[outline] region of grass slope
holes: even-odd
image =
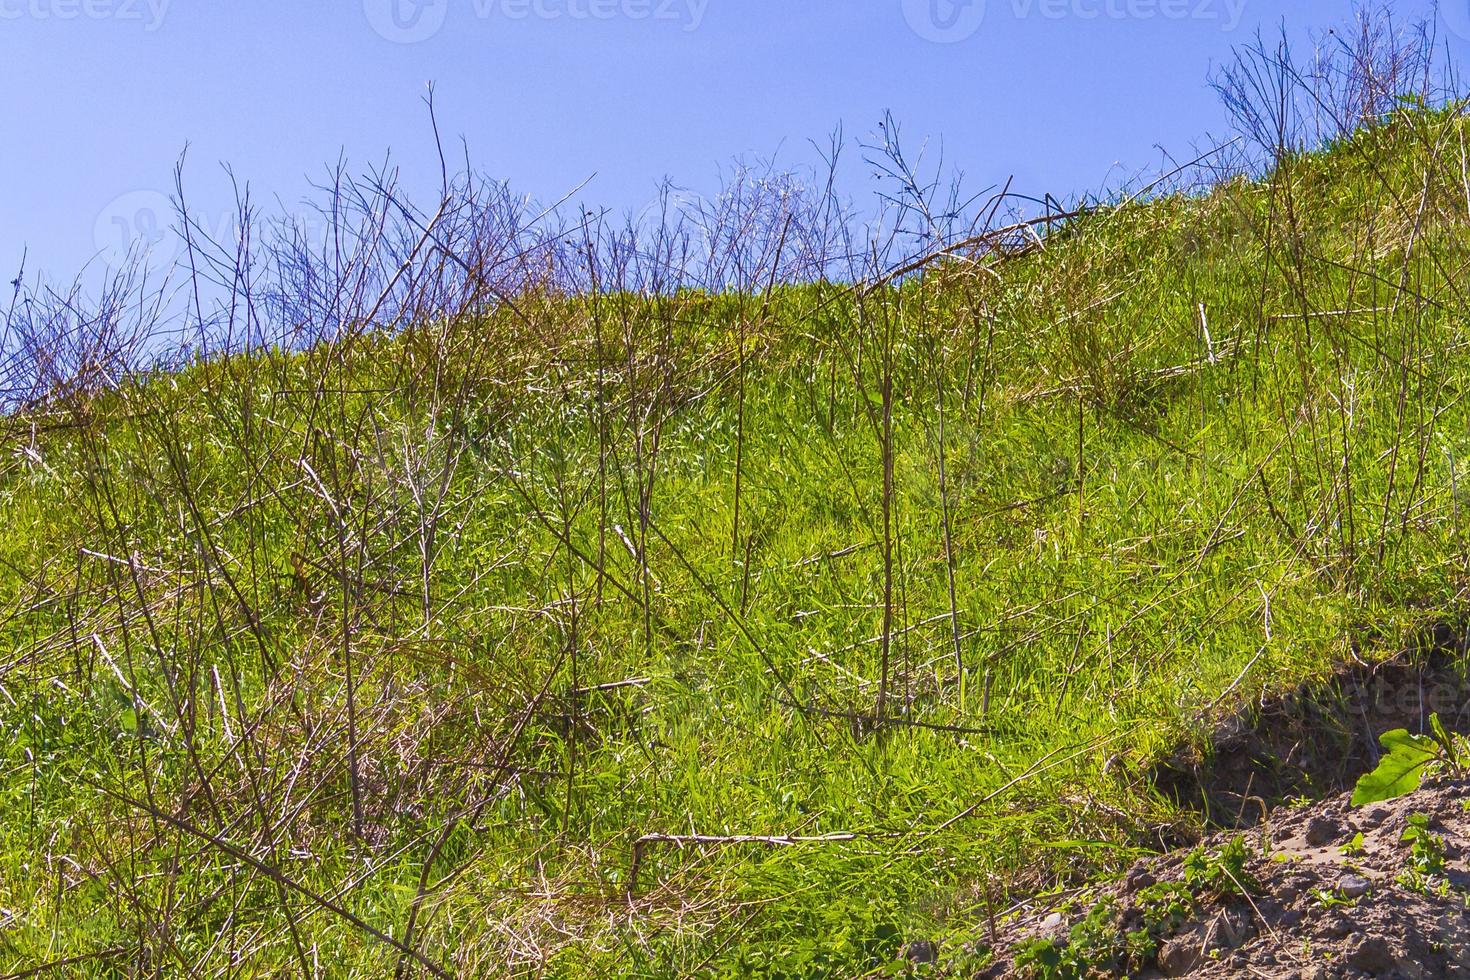
[[[344,339],[297,354],[266,351],[214,360],[9,420],[0,505],[0,974],[66,961],[68,974],[380,976],[401,970],[565,976],[858,975],[890,965],[910,939],[972,944],[1015,891],[1117,867],[1190,819],[1152,796],[1143,774],[1157,755],[1198,734],[1201,717],[1324,673],[1346,656],[1388,652],[1425,622],[1457,618],[1467,569],[1458,491],[1470,453],[1464,283],[1469,209],[1458,113],[1409,112],[1321,153],[1284,159],[1268,178],[1098,211],[1021,255],[939,266],[897,288],[778,287],[768,295],[526,296],[517,309]],[[774,838],[694,842],[647,835]]]

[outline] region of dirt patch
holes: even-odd
[[[1273,806],[1292,799],[1323,799],[1351,788],[1359,776],[1378,765],[1380,733],[1401,728],[1417,733],[1427,732],[1430,714],[1438,714],[1449,730],[1470,733],[1470,685],[1465,678],[1466,631],[1441,625],[1426,633],[1417,646],[1388,661],[1348,665],[1328,680],[1308,684],[1217,726],[1204,749],[1190,748],[1154,765],[1148,777],[1163,796],[1200,813],[1214,827],[1250,827],[1260,822]]]
[[[1040,900],[1000,931],[996,947],[1000,957],[978,975],[989,979],[1012,976],[1256,977],[1309,978],[1399,977],[1404,978],[1470,977],[1470,782],[1446,782],[1392,802],[1352,809],[1345,794],[1313,805],[1275,810],[1253,831],[1219,833],[1194,850],[1140,861],[1122,881],[1059,907]],[[1045,963],[1074,972],[1044,973]]]
[[[1393,802],[1350,808],[1350,790],[1380,759],[1379,735],[1394,728],[1426,733],[1433,713],[1451,730],[1470,733],[1470,686],[1465,676],[1466,631],[1441,625],[1390,661],[1350,664],[1325,681],[1308,684],[1218,725],[1204,747],[1183,750],[1153,766],[1148,775],[1156,791],[1201,815],[1215,835],[1137,864],[1121,881],[1058,898],[1034,898],[981,947],[996,958],[978,976],[1087,977],[1470,977],[1470,781],[1437,783]],[[968,966],[954,975],[975,975]]]

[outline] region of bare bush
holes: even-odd
[[[1305,58],[1296,52],[1283,25],[1273,40],[1258,32],[1254,40],[1234,50],[1234,57],[1210,79],[1238,132],[1247,137],[1255,153],[1247,159],[1256,169],[1271,166],[1280,156],[1315,148],[1381,122],[1408,98],[1426,105],[1447,93],[1437,59],[1432,21],[1400,22],[1389,4],[1359,7],[1349,28],[1314,37]]]

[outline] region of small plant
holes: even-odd
[[[1170,881],[1153,884],[1139,891],[1136,899],[1137,907],[1142,918],[1142,926],[1128,932],[1125,939],[1129,964],[1140,968],[1154,961],[1162,939],[1174,933],[1187,919],[1194,907],[1193,897],[1184,882]]]
[[[1358,831],[1346,844],[1342,845],[1340,849],[1342,854],[1346,857],[1356,857],[1362,855],[1366,850],[1364,834]]]
[[[1117,908],[1111,899],[1098,902],[1083,920],[1073,927],[1070,934],[1070,948],[1077,952],[1078,966],[1114,967],[1122,963],[1125,957],[1124,939],[1117,925]]]
[[[1459,778],[1470,765],[1470,745],[1463,736],[1452,736],[1444,728],[1437,713],[1430,716],[1431,735],[1414,735],[1403,729],[1392,730],[1379,737],[1385,751],[1377,768],[1358,779],[1351,801],[1353,807],[1399,798],[1418,789],[1427,775],[1441,770]]]
[[[1021,944],[1016,951],[1014,963],[1017,974],[1024,977],[1035,977],[1041,980],[1059,980],[1070,975],[1064,971],[1064,956],[1066,948],[1051,940],[1040,938],[1034,938]]]
[[[1144,921],[1145,929],[1156,936],[1170,933],[1182,925],[1194,908],[1193,897],[1183,882],[1157,882],[1139,891],[1137,899]]]
[[[1336,889],[1328,888],[1312,888],[1310,893],[1315,901],[1326,909],[1352,907],[1357,903],[1353,900],[1348,898]]]
[[[1243,837],[1235,836],[1215,854],[1207,854],[1203,848],[1197,848],[1186,857],[1184,864],[1184,882],[1197,894],[1206,891],[1245,896],[1260,890],[1259,882],[1245,869],[1249,856],[1249,850]]]
[[[1398,883],[1411,890],[1425,894],[1448,895],[1448,882],[1444,880],[1446,845],[1443,837],[1429,830],[1429,818],[1427,814],[1415,813],[1408,818],[1408,824],[1401,837],[1401,842],[1411,845],[1405,869],[1396,879]]]
[[[1017,974],[1039,980],[1079,980],[1099,974],[1114,974],[1127,963],[1132,945],[1118,928],[1116,904],[1110,899],[1105,899],[1095,904],[1085,917],[1071,928],[1067,943],[1041,938],[1034,939],[1020,947],[1014,959]]]
[[[1157,955],[1159,947],[1158,938],[1147,929],[1136,929],[1127,933],[1125,941],[1129,963],[1151,963]]]
[[[1401,838],[1401,842],[1411,844],[1410,862],[1413,869],[1425,874],[1438,875],[1444,873],[1445,843],[1443,838],[1429,830],[1429,818],[1427,814],[1415,813],[1408,818],[1408,824]]]

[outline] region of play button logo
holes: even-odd
[[[903,0],[903,12],[909,27],[920,37],[931,42],[947,44],[963,41],[973,36],[982,25],[985,15],[985,0]],[[1461,0],[1467,4],[1470,0]]]
[[[1470,0],[1443,0],[1438,6],[1439,13],[1444,23],[1452,33],[1462,40],[1470,41]]]
[[[445,25],[449,0],[363,0],[363,9],[370,26],[380,36],[393,43],[408,44],[424,41],[436,35]]]

